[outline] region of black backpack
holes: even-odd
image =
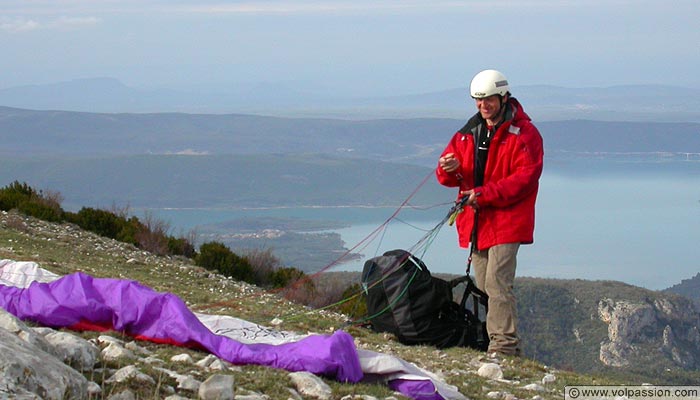
[[[431,275],[423,261],[404,250],[392,250],[366,261],[363,269],[362,284],[366,291],[367,314],[373,330],[380,332],[389,332],[395,335],[400,342],[408,345],[427,344],[442,348],[457,346],[468,347],[484,350],[488,347],[488,335],[486,331],[487,296],[476,287],[469,276],[460,277],[449,282]]]

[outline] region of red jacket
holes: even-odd
[[[444,186],[459,187],[460,191],[472,189],[480,193],[477,202],[479,206],[477,228],[477,249],[483,250],[499,244],[514,243],[531,244],[534,240],[535,205],[543,163],[543,144],[541,135],[515,98],[510,98],[505,120],[496,131],[490,142],[482,186],[474,188],[474,169],[475,147],[474,133],[481,129],[486,129],[484,121],[477,112],[453,137],[441,155],[453,152],[461,165],[457,171],[448,174],[438,165],[436,172],[437,179]],[[469,248],[474,219],[474,210],[470,207],[465,206],[464,211],[459,214],[456,220],[460,247]]]

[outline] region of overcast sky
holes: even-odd
[[[278,83],[313,92],[326,91],[360,94],[409,94],[465,87],[473,75],[483,68],[497,68],[505,73],[513,85],[550,84],[571,87],[629,84],[665,84],[700,87],[700,2],[696,0],[478,0],[408,0],[404,1],[362,0],[258,1],[162,0],[1,0],[0,5],[0,88],[94,77],[114,77],[131,86],[177,88],[231,84]]]

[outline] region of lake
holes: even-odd
[[[694,163],[691,169],[644,166],[644,171],[612,174],[569,174],[544,172],[537,207],[537,218],[534,244],[520,247],[517,276],[596,280],[615,280],[652,289],[663,289],[700,273],[700,176],[696,173],[698,166]],[[255,210],[151,210],[155,216],[170,222],[175,234],[202,225],[243,217],[267,216],[340,221],[350,223],[351,227],[338,230],[347,247],[365,255],[361,261],[336,265],[330,270],[361,270],[364,260],[394,248],[412,249],[445,216],[451,205],[448,198],[445,204],[433,205],[429,209],[405,208],[382,229],[378,229],[396,212],[395,208],[290,208]],[[413,251],[423,259],[432,272],[460,274],[464,271],[468,250],[458,248],[455,228],[445,224],[428,244]]]

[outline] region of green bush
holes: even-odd
[[[252,267],[246,258],[238,256],[222,243],[218,242],[208,242],[201,245],[199,253],[195,259],[196,264],[208,270],[215,270],[225,276],[251,283],[254,283],[255,275]]]
[[[127,219],[119,217],[124,221],[115,239],[123,242],[138,245],[138,241],[137,237],[139,232],[143,231],[145,228],[144,226],[137,217],[133,216]]]
[[[34,194],[34,190],[25,183],[20,183],[16,181],[0,189],[0,209],[7,211],[19,207],[21,203],[29,201]]]
[[[169,252],[174,255],[180,255],[189,258],[194,258],[196,255],[196,250],[194,246],[190,241],[185,238],[177,238],[170,236],[167,244]]]
[[[343,302],[337,305],[335,309],[340,312],[347,315],[353,319],[360,319],[367,316],[367,311],[366,296],[363,292],[360,284],[354,283],[344,290],[341,296]]]
[[[288,300],[314,308],[317,308],[323,306],[323,301],[319,301],[319,292],[313,280],[307,277],[302,272],[302,277],[289,283],[281,292],[284,298]]]
[[[10,184],[0,189],[0,209],[7,211],[13,209],[17,209],[24,214],[52,222],[58,222],[62,221],[64,212],[60,206],[60,195],[57,193],[45,193],[41,191],[37,191],[31,187],[26,183],[15,181]]]
[[[75,219],[72,221],[82,228],[106,237],[117,239],[119,235],[126,226],[128,222],[123,218],[119,217],[109,211],[87,207],[82,207],[75,216]],[[130,243],[135,244],[135,240],[131,240]]]
[[[60,208],[56,208],[37,201],[23,201],[16,208],[21,212],[27,215],[47,221],[52,222],[59,222],[63,221],[63,212]]]
[[[293,267],[283,267],[275,270],[271,273],[269,281],[273,288],[282,288],[287,286],[291,283],[299,280],[305,276],[304,272],[300,270]]]
[[[15,181],[0,189],[0,210],[8,211],[15,208],[23,214],[51,222],[61,222],[66,221],[74,223],[84,229],[112,239],[131,244],[148,251],[163,255],[168,254],[181,255],[192,258],[196,253],[194,246],[191,242],[184,238],[175,238],[167,235],[167,224],[157,220],[148,215],[144,223],[136,217],[127,217],[126,213],[117,214],[105,210],[87,207],[81,208],[77,213],[65,212],[60,205],[62,198],[58,192],[36,190],[25,182]],[[236,278],[248,281],[253,281],[252,266],[243,258],[236,256],[228,266],[227,272]]]

